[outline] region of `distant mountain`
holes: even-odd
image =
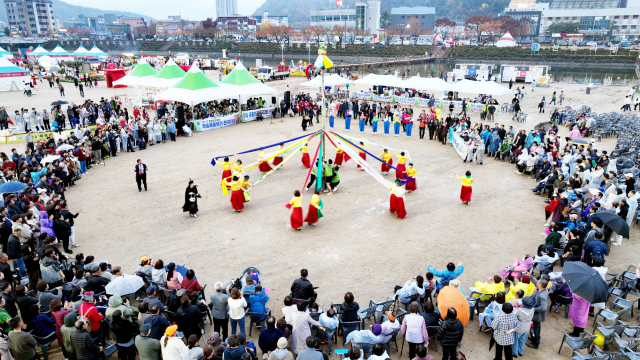
[[[504,10],[510,0],[423,0],[419,1],[409,0],[381,0],[381,12],[390,11],[391,8],[404,6],[408,7],[425,6],[436,7],[436,18],[447,17],[453,20],[462,21],[468,17],[477,14],[489,14],[496,15]],[[309,22],[309,14],[310,10],[328,9],[336,9],[335,0],[308,0],[298,3],[300,5],[292,6],[291,0],[267,0],[253,13],[260,16],[264,11],[268,11],[270,15],[288,15],[290,23],[295,22]],[[357,0],[343,0],[343,8],[354,8]]]
[[[86,16],[94,16],[108,14],[113,14],[131,17],[144,17],[148,21],[152,19],[151,17],[135,13],[111,10],[104,10],[88,7],[70,4],[60,0],[53,0],[55,16],[62,22],[66,21],[68,19],[77,17],[77,15],[82,14]],[[1,7],[0,12],[0,20],[6,22],[7,22],[6,12],[4,7],[4,3],[0,2]]]

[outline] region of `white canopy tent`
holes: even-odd
[[[510,94],[513,92],[509,89],[492,81],[475,81],[464,79],[449,86],[449,90],[456,91],[460,93],[479,94],[485,94],[493,96],[500,96]]]
[[[509,32],[506,32],[496,43],[496,47],[513,47],[517,46],[517,43],[515,38],[513,38]]]
[[[360,79],[353,81],[354,84],[369,85],[380,85],[385,86],[402,88],[406,87],[404,81],[392,75],[386,75],[370,74]]]
[[[325,77],[324,82],[324,86],[335,86],[340,85],[353,84],[354,81],[348,79],[340,76],[336,74],[331,74]],[[322,86],[322,76],[318,76],[313,79],[307,82],[301,83],[300,86],[307,87],[317,88]]]
[[[156,75],[143,77],[138,84],[146,87],[157,88],[162,88],[167,89],[173,86],[179,82],[184,76],[187,73],[179,67],[174,61],[173,59],[169,59],[162,69]]]
[[[21,68],[11,63],[10,61],[3,57],[0,57],[0,91],[23,90],[25,82],[29,82],[31,79],[27,70]]]
[[[157,71],[150,66],[146,61],[146,60],[142,58],[138,62],[131,72],[130,72],[122,78],[117,80],[112,84],[116,85],[137,86],[142,86],[147,77],[151,77],[157,74]]]
[[[450,89],[453,85],[446,82],[439,78],[424,78],[415,76],[404,81],[404,87],[412,89],[423,90],[441,91]]]
[[[12,59],[14,57],[12,53],[8,51],[7,51],[1,47],[0,48],[0,57],[3,57],[8,59]]]

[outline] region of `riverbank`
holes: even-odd
[[[456,47],[448,52],[447,61],[459,62],[463,61],[467,62],[471,61],[476,62],[484,61],[533,64],[547,65],[551,63],[561,66],[573,66],[577,67],[588,66],[599,67],[606,66],[620,68],[635,68],[636,59],[638,55],[638,50],[620,49],[614,53],[607,48],[598,48],[595,52],[586,47],[578,48],[573,52],[571,48],[561,47],[555,51],[551,48],[543,48],[536,52],[532,52],[529,47],[516,47],[506,48],[475,46]]]

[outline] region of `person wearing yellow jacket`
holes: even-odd
[[[222,180],[224,181],[228,181],[231,179],[232,173],[231,171],[232,165],[234,158],[229,159],[229,157],[225,157],[223,162],[222,163],[223,171],[222,176]]]
[[[245,200],[244,195],[243,180],[239,180],[238,176],[233,176],[232,180],[230,183],[231,190],[232,192],[230,200],[233,209],[237,212],[241,212],[244,208],[244,204]]]
[[[310,168],[311,167],[310,162],[310,158],[308,152],[308,144],[304,143],[306,144],[301,148],[302,154],[302,163],[306,168]]]
[[[392,156],[388,150],[389,149],[384,149],[383,153],[382,153],[378,156],[381,157],[388,165],[384,163],[382,163],[381,168],[381,172],[383,175],[387,175],[390,170],[390,165],[394,165],[393,164]]]
[[[476,282],[472,288],[469,289],[472,291],[474,291],[485,294],[487,295],[481,297],[480,300],[489,300],[494,295],[501,291],[505,291],[505,286],[502,280],[502,276],[496,275],[488,279],[486,283],[484,282]],[[476,294],[472,296],[476,298],[479,296]]]
[[[403,174],[406,169],[406,165],[405,165],[407,157],[404,152],[400,152],[400,155],[396,150],[396,154],[395,154],[398,159],[398,164],[396,167],[396,179],[400,179],[403,180],[404,178],[404,174]]]
[[[507,302],[516,298],[516,292],[519,290],[523,290],[524,294],[523,298],[524,297],[529,297],[535,293],[535,286],[530,280],[529,276],[524,275],[520,282],[517,278],[515,284],[509,280],[510,284],[511,284],[510,289],[505,298]]]
[[[315,226],[319,219],[320,203],[320,190],[316,190],[312,196],[307,215],[304,221],[311,225]]]
[[[233,175],[237,175],[242,173],[243,171],[243,165],[241,160],[239,158],[234,165],[232,169],[233,171]]]
[[[406,174],[405,178],[412,178],[413,180],[406,183],[405,186],[405,190],[409,192],[416,191],[417,189],[417,182],[416,178],[418,171],[413,167],[413,163],[408,163],[408,167],[404,173]]]
[[[463,204],[468,205],[469,201],[471,200],[472,190],[471,184],[473,183],[473,180],[471,176],[471,172],[467,170],[464,178],[459,177],[456,173],[456,178],[462,182],[461,192],[460,194],[460,198],[463,203]]]
[[[301,206],[303,198],[302,197],[299,190],[294,190],[294,196],[286,206],[287,208],[292,210],[290,217],[290,223],[292,229],[300,231],[303,225],[303,215]]]

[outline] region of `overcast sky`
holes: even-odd
[[[203,20],[209,17],[215,18],[215,0],[189,0],[184,2],[173,0],[112,0],[108,1],[88,0],[63,0],[68,3],[96,8],[106,10],[112,10],[129,11],[138,13],[156,18],[166,18],[170,15],[178,15],[181,13],[182,17],[189,20]],[[264,0],[238,0],[238,10],[240,14],[247,15],[251,14],[254,10],[264,2]],[[188,4],[188,6],[183,5]]]

